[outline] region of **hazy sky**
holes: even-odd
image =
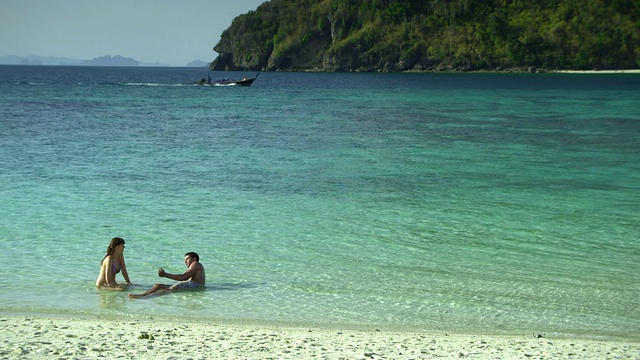
[[[149,63],[157,62],[182,67],[193,60],[211,61],[218,55],[211,49],[218,43],[221,34],[231,23],[235,17],[255,9],[266,0],[0,0],[0,56],[9,55],[26,56],[33,55],[63,57],[85,60],[107,55],[118,55]]]

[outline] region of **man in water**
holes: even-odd
[[[204,85],[206,84],[211,85],[211,79],[209,75],[207,75],[207,80],[206,80],[203,78],[196,84],[200,85]]]
[[[129,294],[129,298],[141,298],[155,293],[160,290],[164,290],[170,292],[198,289],[204,287],[206,282],[205,270],[202,264],[199,263],[199,257],[197,253],[193,252],[189,252],[185,254],[185,263],[187,267],[187,271],[182,274],[172,274],[166,273],[164,269],[160,268],[158,271],[158,277],[165,277],[179,282],[173,285],[158,284],[154,284],[151,289],[142,294]]]

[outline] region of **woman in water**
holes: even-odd
[[[114,237],[111,241],[109,246],[107,249],[107,254],[103,259],[101,264],[99,276],[96,282],[96,287],[114,288],[119,290],[121,289],[115,280],[115,275],[121,271],[127,286],[131,283],[126,269],[125,260],[123,254],[125,247],[125,240],[119,237]]]

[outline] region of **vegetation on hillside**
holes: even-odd
[[[620,69],[640,67],[640,0],[333,0],[273,0],[260,5],[256,10],[236,18],[228,29],[223,32],[220,42],[213,48],[220,55],[211,65],[211,69],[358,71],[454,70],[489,70],[533,67],[551,69]]]

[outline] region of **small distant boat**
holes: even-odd
[[[252,78],[246,78],[246,77],[241,80],[235,81],[225,81],[217,82],[214,84],[221,85],[231,85],[246,86],[250,86],[255,80],[258,77],[259,73],[254,77]]]
[[[250,86],[255,80],[258,77],[259,73],[255,77],[251,78],[246,78],[246,77],[241,80],[237,80],[233,81],[229,80],[219,80],[212,83],[209,76],[207,81],[204,79],[197,83],[198,85],[207,86]]]

